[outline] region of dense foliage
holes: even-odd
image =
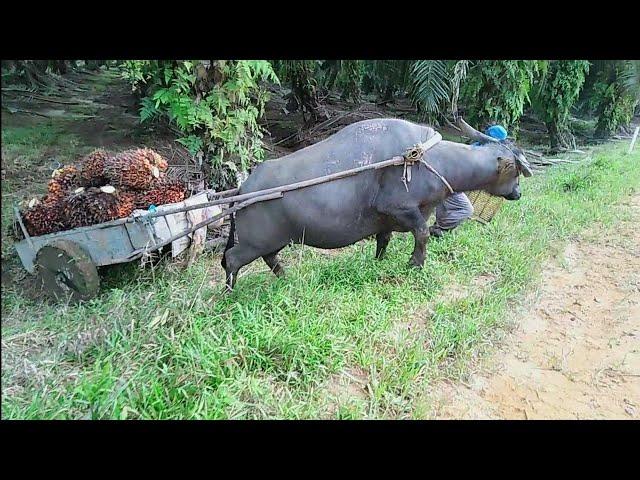
[[[555,148],[559,146],[569,147],[573,140],[568,123],[571,110],[577,100],[589,69],[589,62],[584,60],[558,60],[550,62],[546,73],[535,90],[534,107],[540,118],[546,124],[549,134],[551,147]]]
[[[477,61],[469,70],[461,89],[461,102],[465,105],[468,117],[471,122],[480,125],[498,121],[513,132],[517,132],[518,122],[530,100],[530,95],[535,79],[547,69],[547,62],[543,61],[515,60],[492,61]]]
[[[124,62],[123,74],[142,95],[140,115],[143,122],[159,116],[165,116],[178,127],[183,136],[178,141],[184,145],[194,154],[204,154],[209,160],[212,167],[211,178],[214,185],[221,187],[235,184],[236,171],[244,171],[253,163],[263,159],[262,138],[263,133],[257,122],[262,115],[269,95],[261,84],[262,80],[279,81],[268,61],[241,60],[195,61],[158,61],[138,60]]]
[[[319,100],[319,95],[317,74],[320,61],[314,60],[283,60],[273,62],[278,78],[284,82],[288,83],[292,91],[290,101],[288,106],[291,111],[301,109],[303,115],[303,119],[306,124],[312,124],[321,120],[326,119],[327,115]]]
[[[411,74],[410,70],[413,62],[408,60],[370,60],[363,62],[363,89],[364,93],[377,95],[378,99],[383,102],[389,102],[398,94],[403,95],[408,91],[411,83]]]
[[[461,84],[466,77],[471,62],[467,60],[452,61],[432,60],[420,60],[413,62],[411,68],[411,82],[410,95],[419,112],[431,122],[436,122],[438,117],[450,111],[457,111],[457,104],[460,93]]]
[[[595,136],[610,136],[629,123],[640,105],[640,61],[530,60],[278,60],[267,61],[233,60],[202,61],[174,60],[160,61],[136,60],[120,62],[123,74],[139,97],[141,121],[146,122],[165,117],[179,133],[179,141],[208,166],[212,182],[218,187],[236,184],[236,171],[244,171],[253,163],[262,160],[262,132],[258,123],[267,101],[266,80],[289,87],[287,111],[301,111],[305,128],[329,118],[324,105],[337,95],[354,106],[365,100],[386,104],[402,97],[409,97],[421,119],[438,125],[454,111],[460,111],[470,123],[480,128],[490,123],[501,123],[515,136],[523,113],[532,113],[547,126],[551,147],[566,147],[574,144],[571,116],[576,114],[595,119]],[[49,89],[65,81],[64,75],[74,69],[97,69],[115,62],[103,60],[3,60],[2,65],[3,83],[22,82],[32,89]]]
[[[633,95],[632,89],[634,85],[629,85],[628,81],[629,63],[617,61],[605,63],[598,73],[592,92],[591,105],[597,102],[596,111],[598,118],[595,131],[596,137],[606,137],[612,135],[621,126],[628,125],[632,118],[634,109],[638,102],[638,97]]]

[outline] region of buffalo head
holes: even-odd
[[[455,122],[464,135],[482,144],[489,144],[495,150],[497,174],[496,180],[483,189],[491,194],[502,197],[508,200],[518,200],[521,196],[519,181],[520,173],[526,177],[530,177],[532,173],[530,166],[522,150],[512,143],[505,140],[501,141],[480,132],[469,125],[458,115]]]

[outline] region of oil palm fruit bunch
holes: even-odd
[[[52,175],[52,180],[59,185],[64,189],[67,190],[76,185],[78,181],[78,169],[73,165],[69,165],[54,171]]]
[[[138,194],[136,200],[136,204],[137,208],[147,209],[151,205],[161,205],[180,202],[184,200],[186,196],[186,188],[183,182],[163,175],[155,182],[152,188]]]
[[[70,165],[54,171],[51,179],[48,184],[48,193],[45,199],[45,203],[51,204],[61,200],[65,197],[70,190],[76,186],[79,180],[79,173],[77,167]]]
[[[50,205],[57,203],[63,200],[67,194],[67,190],[62,187],[60,183],[59,183],[54,180],[50,180],[48,186],[48,192],[43,199],[43,203]]]
[[[93,225],[117,219],[120,212],[119,197],[116,193],[116,189],[111,186],[104,186],[99,188],[95,187],[90,187],[86,189],[81,187],[74,191],[66,200],[64,204],[63,214],[65,221],[69,228],[75,228]]]
[[[49,212],[45,214],[53,220],[50,222],[42,222],[44,226],[49,223],[52,225],[57,224],[61,217],[62,203],[69,192],[75,186],[78,179],[78,171],[75,166],[71,165],[54,171],[51,179],[48,184],[47,193],[42,200],[42,206],[37,209],[41,212]],[[44,232],[48,234],[53,232]]]
[[[153,187],[154,182],[160,177],[161,167],[167,168],[167,162],[159,155],[151,149],[136,149],[125,151],[109,159],[105,162],[104,173],[111,185],[122,188],[137,190],[147,190]]]
[[[108,159],[112,157],[110,153],[102,149],[97,149],[84,157],[81,161],[79,176],[81,184],[86,187],[93,187],[103,185],[107,183],[107,179],[104,173],[105,165]]]
[[[136,207],[136,192],[122,192],[122,191],[117,194],[118,201],[117,214],[118,218],[124,218],[129,216],[133,211]]]
[[[21,215],[26,229],[30,236],[38,236],[61,231],[65,229],[64,221],[62,214],[61,202],[41,202],[34,198],[29,204],[29,208]]]
[[[138,152],[141,154],[146,156],[151,162],[155,166],[162,172],[166,171],[168,167],[168,162],[159,154],[153,150],[146,148],[138,149]]]

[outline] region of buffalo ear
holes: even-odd
[[[525,154],[520,153],[517,158],[516,160],[519,169],[525,177],[531,177],[532,175],[532,171],[529,163],[524,155]]]

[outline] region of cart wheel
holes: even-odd
[[[60,240],[44,246],[37,252],[36,259],[37,276],[42,283],[42,287],[45,292],[57,300],[64,300],[68,299],[73,303],[90,299],[98,293],[100,284],[99,276],[96,268],[91,259],[78,244],[70,241]]]

